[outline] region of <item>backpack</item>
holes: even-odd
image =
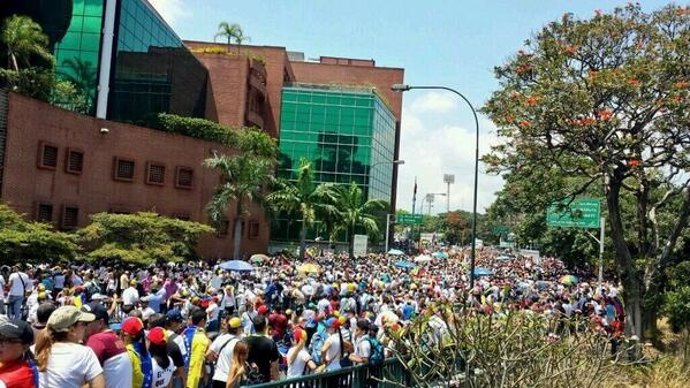
[[[326,334],[317,332],[313,334],[310,345],[310,355],[312,359],[317,365],[321,364],[321,350],[323,347],[325,341],[324,334]]]
[[[378,339],[369,337],[368,339],[370,346],[370,355],[368,359],[368,364],[375,366],[379,366],[383,364],[385,357],[384,347],[383,346]]]
[[[250,364],[245,362],[245,372],[242,386],[249,386],[261,384],[266,383],[267,381],[254,363]]]

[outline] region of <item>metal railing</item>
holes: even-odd
[[[409,376],[406,371],[397,359],[391,358],[384,361],[383,365],[378,367],[374,367],[367,365],[361,365],[343,368],[335,371],[302,376],[279,381],[249,386],[245,387],[258,388],[339,388],[352,387],[356,388],[360,387],[365,388],[369,387],[386,388],[398,388],[402,386],[410,386],[409,381]]]

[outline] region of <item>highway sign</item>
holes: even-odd
[[[423,224],[423,215],[421,214],[396,214],[395,218],[395,222],[398,224],[403,225],[419,225]]]
[[[558,204],[551,205],[547,209],[547,226],[558,227],[596,228],[600,228],[600,200],[591,198],[581,198],[571,201],[573,202],[564,201]]]

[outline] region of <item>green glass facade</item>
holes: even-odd
[[[317,86],[309,87],[302,85],[283,88],[280,125],[280,159],[279,176],[290,179],[295,178],[301,157],[313,162],[316,182],[348,183],[355,182],[361,186],[367,198],[391,201],[392,178],[395,143],[395,119],[390,110],[376,94],[369,90],[346,90]],[[272,230],[272,240],[293,240],[298,238],[299,225],[279,216]]]
[[[84,92],[88,99],[92,112],[96,104],[98,71],[101,43],[101,33],[103,25],[104,0],[74,0],[71,21],[67,31],[60,41],[56,43],[54,51],[56,62],[56,71],[59,76],[72,82]]]
[[[185,116],[203,117],[205,111],[207,70],[184,46],[182,41],[149,4],[143,0],[121,0],[116,19],[116,37],[108,109],[108,119],[145,124],[150,117],[159,112],[170,112]]]

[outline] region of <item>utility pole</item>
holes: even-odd
[[[455,183],[455,176],[452,174],[444,174],[443,179],[444,183],[448,184],[447,185],[446,199],[447,205],[447,214],[449,214],[450,208],[450,185]]]

